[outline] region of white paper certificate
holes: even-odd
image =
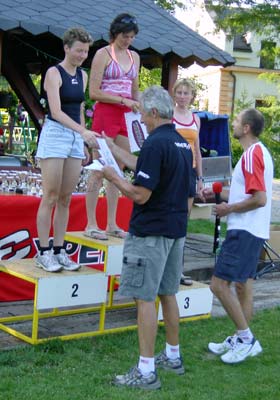
[[[98,152],[100,153],[101,157],[101,158],[100,162],[103,163],[103,161],[105,165],[113,167],[115,169],[119,176],[123,177],[123,174],[119,167],[108,146],[105,139],[101,138],[96,138],[97,141],[99,146]]]
[[[128,134],[128,136],[130,147],[132,153],[137,152],[139,152],[142,146],[144,141],[148,135],[146,127],[142,122],[141,124],[141,115],[140,113],[128,112],[129,113],[125,113],[125,117]]]

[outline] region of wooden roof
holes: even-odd
[[[108,33],[110,24],[114,17],[122,12],[127,12],[136,16],[140,30],[132,46],[142,55],[142,62],[150,68],[161,64],[163,58],[170,54],[176,57],[178,64],[187,67],[195,61],[202,66],[211,65],[221,65],[226,66],[234,63],[234,59],[231,55],[212,44],[154,3],[152,0],[50,0],[15,0],[11,1],[0,0],[0,29],[11,34],[19,39],[19,55],[28,61],[33,59],[36,53],[35,49],[59,58],[63,55],[62,45],[53,47],[66,29],[73,26],[84,26],[92,35],[95,41],[92,51],[94,53],[96,49],[103,46],[108,40]]]

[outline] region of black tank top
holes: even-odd
[[[80,112],[80,105],[85,99],[83,87],[83,79],[82,72],[81,68],[77,68],[75,76],[69,75],[61,65],[56,65],[56,67],[59,71],[62,79],[62,84],[60,88],[60,94],[61,108],[63,112],[76,122],[80,124],[81,123]],[[49,109],[48,118],[54,120]]]

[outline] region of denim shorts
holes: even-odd
[[[265,240],[257,237],[246,231],[232,229],[234,230],[228,230],[215,266],[214,271],[214,276],[229,282],[245,282],[250,278],[254,278],[263,245]]]
[[[74,158],[83,159],[85,158],[84,149],[84,142],[82,137],[79,133],[72,130],[64,126],[60,123],[49,119],[46,119],[41,132],[37,150],[36,157],[44,159],[49,158],[66,158],[70,157]]]
[[[177,239],[172,239],[161,236],[153,236],[141,237],[128,234],[125,240],[123,255],[123,263],[119,293],[124,296],[146,301],[154,301],[158,295],[174,295],[178,292],[181,274],[183,269],[183,254],[185,237]]]

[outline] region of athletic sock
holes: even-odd
[[[138,365],[138,367],[143,375],[144,376],[150,375],[149,374],[150,372],[154,372],[155,370],[155,364],[154,357],[150,358],[148,357],[144,357],[140,355]]]
[[[179,344],[175,346],[170,344],[166,343],[166,355],[168,358],[173,360],[178,358],[180,357]]]
[[[60,254],[61,249],[65,248],[62,246],[53,246],[54,255]]]
[[[46,247],[43,247],[39,246],[40,255],[41,255],[45,254],[43,253],[52,249],[51,248],[50,246]]]
[[[241,339],[243,343],[248,344],[252,342],[254,336],[253,335],[249,327],[247,329],[243,330],[237,330],[237,334],[240,339]]]

